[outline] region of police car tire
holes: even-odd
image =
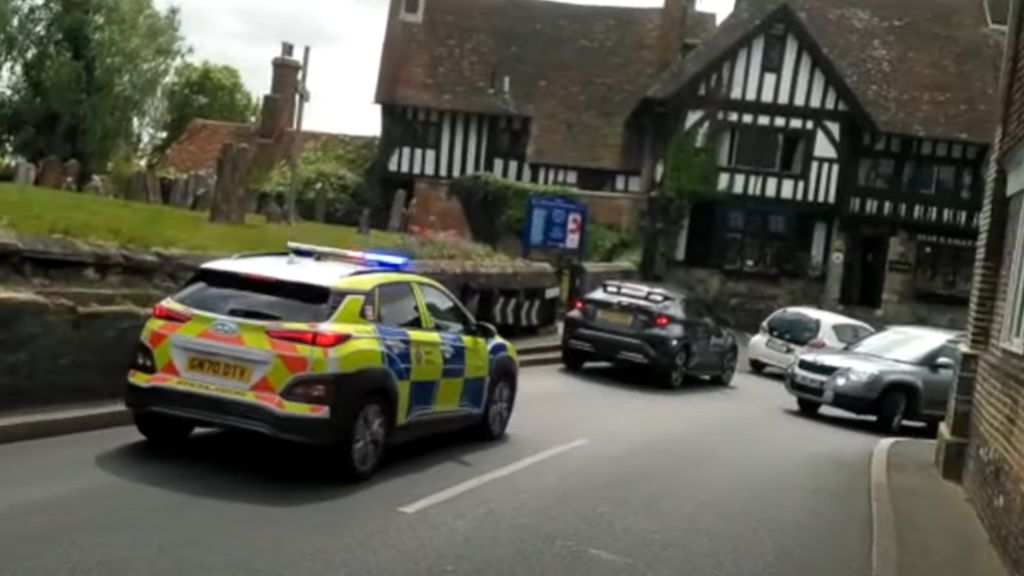
[[[158,413],[144,412],[134,414],[134,419],[137,430],[144,436],[149,443],[160,446],[171,446],[185,441],[195,429],[195,425],[189,421],[164,415]]]
[[[488,388],[487,402],[484,409],[483,417],[476,426],[475,432],[478,437],[487,441],[494,441],[503,437],[514,410],[516,391],[515,378],[510,370],[498,367],[490,380]],[[511,395],[509,399],[508,411],[500,430],[496,430],[491,426],[490,417],[493,403],[495,399],[495,391],[500,383],[507,385]]]
[[[363,397],[352,404],[351,409],[344,418],[339,442],[337,448],[339,453],[337,470],[343,480],[357,482],[365,480],[373,476],[379,468],[384,458],[387,446],[387,440],[391,427],[391,422],[388,416],[391,412],[385,399],[378,395],[372,394]],[[354,441],[356,421],[366,407],[374,403],[378,404],[383,415],[387,426],[383,443],[376,459],[370,467],[362,468],[355,463],[355,446]]]

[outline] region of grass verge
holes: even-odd
[[[266,223],[262,216],[250,216],[244,225],[210,224],[205,213],[57,190],[0,184],[0,226],[23,234],[63,236],[83,241],[140,248],[173,248],[190,251],[226,253],[283,250],[286,242],[292,241],[346,248],[402,248],[421,259],[500,260],[505,258],[485,246],[457,239],[421,238],[374,230],[366,237],[353,228],[304,222],[291,226]]]

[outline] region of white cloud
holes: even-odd
[[[270,60],[279,53],[281,40],[294,43],[300,56],[303,44],[312,46],[309,86],[314,98],[307,108],[306,127],[314,130],[360,134],[379,133],[379,111],[373,103],[377,73],[385,29],[388,0],[201,0],[154,0],[158,7],[178,6],[181,10],[183,34],[194,49],[194,60],[206,59],[235,66],[240,70],[248,88],[256,95],[267,93],[270,83]],[[566,0],[574,3],[633,6],[660,6],[664,0]],[[698,0],[698,7],[724,15],[731,9],[732,0]]]

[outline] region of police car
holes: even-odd
[[[374,474],[389,442],[466,426],[489,440],[503,436],[515,403],[518,367],[514,346],[500,338],[492,325],[477,321],[440,283],[408,271],[408,260],[402,257],[289,243],[287,253],[243,255],[204,264],[180,292],[156,305],[145,326],[128,377],[126,402],[142,435],[157,445],[183,441],[198,427],[241,428],[293,440],[336,447],[337,463],[347,476],[360,480]]]

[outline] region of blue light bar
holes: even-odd
[[[401,256],[364,251],[341,249],[291,242],[286,245],[290,253],[296,256],[329,258],[352,262],[374,267],[401,270],[408,269],[410,262],[409,258]]]

